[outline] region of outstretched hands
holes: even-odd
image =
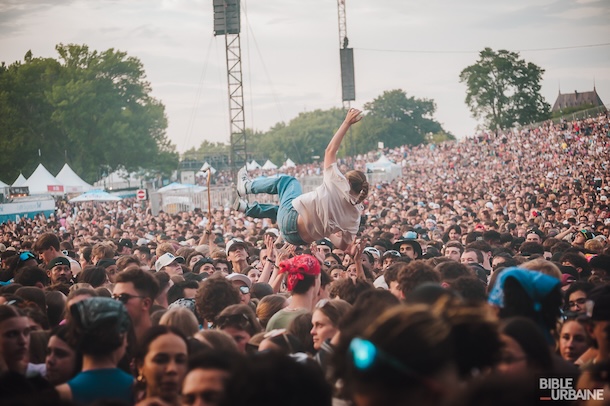
[[[336,162],[336,156],[342,141],[345,135],[349,129],[352,124],[356,123],[361,120],[362,116],[360,110],[351,107],[348,111],[343,123],[334,135],[327,147],[325,153],[324,164],[324,168],[327,168],[331,165]]]
[[[362,111],[359,110],[354,108],[350,108],[348,111],[345,119],[344,122],[350,125],[354,124],[361,120],[362,118]]]

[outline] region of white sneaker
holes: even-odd
[[[232,206],[232,210],[246,213],[244,212],[247,210],[248,206],[248,202],[245,200],[241,199],[238,197],[237,197],[234,202]]]
[[[237,193],[239,197],[245,197],[248,193],[248,187],[251,181],[248,176],[247,173],[246,167],[244,166],[238,171],[237,176]]]

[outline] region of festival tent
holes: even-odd
[[[92,189],[91,185],[87,183],[74,172],[70,166],[66,163],[57,175],[56,178],[58,180],[63,184],[66,193],[73,193],[84,192]]]
[[[268,159],[262,167],[262,169],[267,170],[273,169],[277,169],[278,168],[277,165],[276,165],[269,160]]]
[[[18,187],[23,186],[27,179],[24,177],[22,173],[21,172],[17,179],[13,182],[12,186],[14,187]]]
[[[292,167],[296,167],[296,165],[289,157],[285,162],[283,166],[288,168]]]
[[[389,175],[390,180],[395,178],[401,175],[402,171],[401,166],[396,164],[391,161],[383,154],[377,161],[371,163],[367,163],[366,166],[367,172],[383,172]]]
[[[57,179],[40,163],[32,175],[21,185],[29,187],[29,191],[30,195],[43,194],[62,195],[65,193],[63,184]]]
[[[120,168],[113,172],[107,176],[95,182],[93,186],[99,188],[103,188],[111,190],[114,189],[122,189],[141,186],[141,180],[135,172],[129,173],[124,169]]]
[[[117,201],[122,200],[120,197],[113,195],[102,190],[97,189],[95,190],[91,190],[80,195],[74,198],[69,200],[70,203],[77,202],[102,201]]]
[[[8,187],[9,185],[5,183],[0,180],[0,187],[5,188],[3,187]]]
[[[173,182],[157,190],[157,192],[162,193],[170,191],[187,189],[190,188],[194,187],[196,185],[188,184],[182,184],[177,182]]]
[[[183,184],[176,182],[172,183],[167,185],[157,190],[157,192],[163,194],[165,193],[180,192],[197,193],[208,189],[204,186],[200,186],[192,184]]]
[[[202,176],[202,174],[207,174],[205,173],[209,170],[212,174],[215,174],[217,170],[211,166],[208,162],[205,162],[200,169],[200,170],[201,171],[197,172],[197,176]]]
[[[249,172],[250,171],[262,168],[261,167],[260,164],[257,163],[256,160],[252,160],[252,162],[246,164],[246,168]]]

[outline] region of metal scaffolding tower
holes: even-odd
[[[225,35],[226,59],[229,103],[231,156],[230,161],[231,168],[234,173],[246,164],[247,158],[247,152],[243,90],[240,33],[240,0],[213,0],[214,12],[214,36]]]

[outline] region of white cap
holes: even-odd
[[[239,281],[245,283],[248,288],[251,288],[252,283],[251,279],[247,276],[243,274],[237,273],[233,273],[226,276],[227,279],[232,282],[235,281]]]
[[[232,238],[226,245],[226,252],[227,256],[230,250],[230,248],[236,244],[242,245],[246,250],[247,245],[243,240],[236,238]]]
[[[269,228],[265,230],[265,233],[270,233],[276,236],[277,237],[279,237],[279,230],[276,228]]]
[[[155,263],[155,268],[158,273],[163,267],[164,267],[170,264],[175,261],[179,263],[183,263],[185,262],[184,258],[180,256],[176,256],[170,253],[164,253]]]
[[[362,251],[372,254],[375,259],[379,259],[381,256],[381,255],[378,249],[373,247],[367,247]]]

